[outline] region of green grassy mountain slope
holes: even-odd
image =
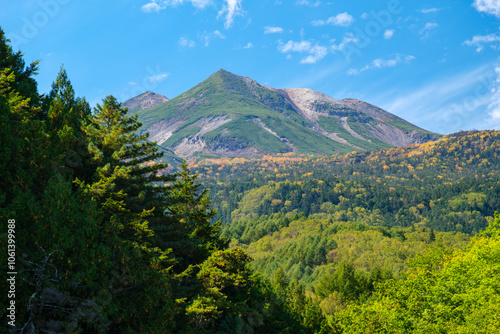
[[[207,156],[257,156],[261,155],[294,152],[298,154],[313,154],[318,155],[378,149],[424,142],[437,138],[437,135],[419,128],[393,115],[367,103],[353,99],[337,100],[318,92],[308,89],[276,89],[264,86],[251,79],[233,74],[221,69],[196,86],[173,99],[144,110],[136,110],[143,125],[142,130],[150,133],[150,139],[158,142],[160,146],[171,149],[180,157]]]

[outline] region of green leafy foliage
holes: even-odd
[[[337,315],[341,328],[347,333],[384,332],[422,332],[457,333],[490,333],[500,331],[500,320],[498,316],[498,295],[500,287],[496,279],[500,266],[500,240],[497,236],[483,237],[479,236],[474,238],[466,249],[457,251],[450,255],[438,257],[426,256],[401,279],[381,285],[375,297],[369,304],[351,305]],[[498,224],[500,218],[497,214],[494,224]]]

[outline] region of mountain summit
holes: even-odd
[[[164,96],[150,91],[147,91],[139,95],[126,101],[122,105],[123,107],[127,107],[130,113],[135,113],[139,111],[151,108],[170,100]]]
[[[135,108],[143,125],[141,131],[150,133],[150,139],[158,142],[160,146],[172,150],[181,157],[193,157],[198,154],[217,156],[256,156],[267,154],[294,152],[298,154],[326,154],[343,153],[353,151],[378,149],[424,142],[436,139],[438,135],[422,129],[400,118],[366,102],[353,99],[338,100],[311,89],[278,89],[264,86],[249,78],[236,75],[221,69],[196,86],[173,99],[143,110]]]

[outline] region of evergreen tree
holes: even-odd
[[[218,221],[212,224],[211,221],[217,211],[209,208],[210,201],[207,189],[200,190],[201,185],[196,182],[197,175],[190,172],[185,161],[181,165],[181,170],[176,173],[176,178],[169,190],[168,195],[172,200],[172,204],[167,207],[167,212],[182,224],[171,225],[169,229],[164,229],[160,233],[164,238],[165,243],[168,247],[173,249],[174,254],[181,264],[180,268],[186,268],[190,265],[199,264],[208,258],[214,251],[225,249],[229,242],[220,237],[221,223]]]
[[[158,186],[157,183],[173,181],[173,177],[169,175],[160,175],[160,170],[166,168],[168,164],[157,164],[153,161],[162,156],[155,143],[146,141],[148,134],[138,136],[134,133],[140,128],[141,124],[137,122],[137,116],[127,117],[127,110],[121,107],[114,97],[109,96],[103,100],[103,105],[97,105],[90,123],[84,129],[89,141],[88,149],[90,156],[89,168],[94,172],[85,180],[78,180],[79,184],[99,202],[105,215],[105,220],[112,219],[121,227],[121,237],[148,252],[152,242],[153,232],[149,226],[149,220],[154,219],[164,221],[166,217],[164,213],[169,200],[166,194],[166,188]],[[167,251],[156,248],[151,254],[159,254],[158,260],[166,258]]]
[[[0,26],[0,69],[3,70],[9,68],[17,79],[12,84],[12,88],[26,99],[29,107],[36,107],[30,110],[33,116],[41,117],[40,109],[36,108],[40,106],[41,100],[37,90],[37,83],[33,76],[37,74],[39,61],[37,60],[26,66],[22,52],[13,50],[10,44],[10,40],[7,39],[2,28]]]
[[[49,94],[43,97],[42,110],[46,117],[46,130],[50,138],[50,143],[47,151],[58,152],[51,159],[50,164],[51,170],[46,172],[58,174],[62,177],[77,178],[85,178],[90,169],[85,167],[88,163],[89,155],[87,149],[87,137],[83,129],[90,122],[91,110],[89,105],[84,98],[77,98],[71,83],[64,68],[62,66]]]

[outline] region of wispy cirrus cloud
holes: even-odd
[[[338,44],[335,39],[331,39],[329,45],[323,45],[318,42],[313,40],[289,41],[285,43],[282,40],[278,41],[278,50],[287,55],[287,59],[292,58],[292,53],[308,54],[299,61],[303,64],[314,64],[321,60],[329,54],[334,54],[343,50],[351,43],[357,43],[359,40],[351,33],[347,33]]]
[[[241,5],[242,1],[243,0],[224,0],[224,4],[218,15],[218,17],[223,16],[225,16],[226,19],[225,24],[225,28],[228,29],[232,25],[234,21],[234,17],[237,16],[243,15],[244,12]]]
[[[424,14],[433,13],[435,13],[440,11],[444,8],[425,8],[418,11],[422,13]]]
[[[218,30],[216,30],[212,32],[204,32],[200,35],[200,39],[204,44],[205,47],[209,46],[209,44],[213,41],[217,39],[223,39],[227,38]]]
[[[308,40],[303,40],[299,42],[290,40],[287,43],[279,42],[278,50],[283,53],[289,55],[293,52],[298,53],[307,53],[308,55],[301,59],[300,63],[305,64],[314,64],[325,57],[328,53],[328,48],[312,41]]]
[[[181,46],[190,48],[195,47],[196,43],[195,41],[187,39],[188,38],[182,37],[181,37],[178,42],[179,45]]]
[[[321,2],[319,1],[315,1],[301,0],[296,1],[297,5],[300,5],[312,7],[317,7],[321,5]]]
[[[336,40],[334,39],[330,40],[331,45],[330,46],[331,51],[335,53],[335,52],[344,50],[348,44],[353,43],[358,43],[359,41],[360,40],[351,33],[349,33],[344,36],[342,40],[339,44],[335,44]]]
[[[500,111],[499,74],[500,70],[496,70],[496,76],[492,68],[492,64],[486,64],[475,68],[462,71],[452,76],[440,77],[430,81],[418,88],[413,87],[408,92],[400,88],[386,93],[385,101],[377,102],[383,109],[402,117],[409,121],[432,131],[443,133],[449,133],[487,125],[491,128],[496,121],[496,127],[500,126]],[[491,90],[494,85],[496,80],[496,90]]]
[[[485,46],[485,45],[489,45],[494,48],[497,48],[498,42],[500,42],[500,36],[496,34],[491,34],[489,35],[479,35],[473,36],[473,38],[469,40],[467,40],[463,43],[464,45],[476,47],[476,50],[478,53],[483,51]]]
[[[425,40],[426,39],[430,37],[431,32],[439,27],[439,24],[438,24],[434,22],[427,22],[425,26],[420,30],[419,34],[421,35],[421,39]]]
[[[479,12],[483,12],[494,15],[497,17],[500,17],[500,1],[496,0],[475,0],[473,4],[473,5]]]
[[[282,33],[283,31],[283,29],[281,27],[275,26],[267,26],[264,28],[264,32],[265,34]]]
[[[490,102],[488,106],[488,111],[491,118],[491,119],[497,128],[500,126],[500,65],[496,65],[495,67],[495,71],[497,76],[492,93]]]
[[[346,12],[339,14],[335,16],[330,17],[326,20],[315,20],[311,22],[313,26],[333,25],[338,26],[347,27],[351,25],[354,20],[352,16]]]
[[[154,12],[158,12],[166,7],[162,6],[161,6],[155,2],[151,2],[142,6],[141,9],[144,12],[149,13]]]
[[[164,9],[169,6],[173,6],[173,7],[187,3],[191,3],[194,7],[199,8],[204,8],[209,5],[213,4],[212,0],[151,0],[151,2],[146,4],[141,7],[141,10],[148,13],[151,12],[158,12]]]
[[[399,64],[404,62],[405,63],[409,63],[417,58],[411,55],[404,56],[397,54],[395,58],[391,59],[383,60],[385,59],[379,58],[374,60],[369,64],[360,69],[350,69],[347,73],[350,75],[357,75],[368,70],[374,69],[378,69],[388,67],[394,67]]]
[[[189,3],[194,7],[199,9],[203,9],[209,6],[216,5],[220,2],[222,6],[218,13],[217,18],[224,17],[225,21],[224,25],[226,29],[230,28],[234,22],[234,18],[239,15],[243,15],[244,12],[241,4],[243,0],[224,0],[220,1],[208,0],[150,0],[152,1],[142,6],[141,9],[144,12],[148,13],[159,12],[169,7],[173,7]]]
[[[169,73],[158,73],[160,74],[153,75],[148,77],[149,82],[152,84],[160,83],[161,82],[165,80],[169,77]]]

